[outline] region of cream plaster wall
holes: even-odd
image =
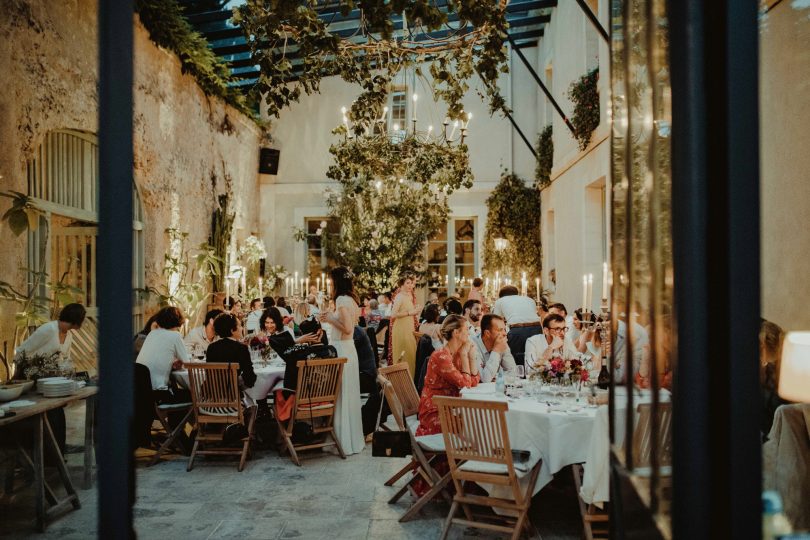
[[[204,95],[190,75],[182,75],[179,60],[172,54],[155,46],[135,17],[134,129],[135,179],[142,197],[145,213],[144,235],[147,285],[155,285],[159,282],[163,255],[167,250],[164,228],[175,226],[190,233],[189,246],[195,246],[207,239],[216,193],[222,193],[230,181],[236,202],[238,235],[243,237],[258,227],[258,151],[261,134],[255,124],[222,102]],[[61,127],[97,133],[97,3],[93,0],[77,0],[69,2],[47,2],[31,0],[14,0],[3,3],[3,15],[0,19],[0,65],[4,86],[0,101],[0,189],[27,192],[24,167],[47,132]],[[2,224],[0,252],[4,254],[4,264],[0,268],[0,279],[22,285],[26,276],[18,268],[25,266],[26,237],[13,238]],[[0,301],[0,339],[11,339],[14,305]],[[0,213],[9,208],[8,198],[0,199]],[[172,201],[177,201],[173,220]]]
[[[810,265],[810,229],[805,222],[810,213],[810,157],[807,128],[810,118],[810,7],[803,3],[784,0],[769,11],[761,26],[760,44],[761,200],[761,229],[762,313],[764,317],[777,323],[787,330],[810,330],[810,281],[807,276]]]

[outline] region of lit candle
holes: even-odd
[[[302,293],[302,296],[305,297],[309,294],[309,277],[307,277],[305,281],[305,288]]]
[[[301,278],[300,281],[299,290],[299,294],[304,295],[304,282],[305,282],[304,278]]]
[[[593,274],[588,274],[588,289],[587,302],[586,307],[589,312],[591,309],[593,297],[592,295],[593,283]]]
[[[496,293],[499,291],[500,287],[500,280],[499,271],[496,271],[495,283],[494,284]]]
[[[258,296],[261,297],[263,296],[263,279],[260,277],[258,277],[257,282],[258,292]]]
[[[230,296],[230,280],[227,276],[225,279],[225,301],[226,305],[228,303],[228,299]]]
[[[523,296],[527,295],[527,286],[526,272],[522,272],[521,279],[521,293]]]
[[[447,285],[449,283],[448,276],[449,275],[445,274],[445,285]]]
[[[603,300],[608,298],[608,267],[607,262],[603,262],[603,268],[602,291],[602,295],[601,297]]]
[[[536,286],[536,300],[538,304],[540,301],[540,279],[538,276],[535,280]]]
[[[321,278],[319,277],[317,278],[316,279],[316,286],[318,291],[320,292],[321,290]]]
[[[583,280],[582,301],[581,308],[583,312],[585,311],[585,307],[587,304],[587,275],[583,275]]]
[[[325,292],[326,288],[326,280],[325,275],[322,271],[320,280],[323,286],[323,289]],[[320,288],[319,289],[320,291]]]
[[[331,298],[332,280],[330,279],[328,279],[326,288],[327,290],[327,296]]]

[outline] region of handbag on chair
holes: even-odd
[[[408,456],[412,453],[410,437],[408,431],[378,431],[373,432],[372,439],[372,457],[395,457],[399,458]]]

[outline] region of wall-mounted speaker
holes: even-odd
[[[259,173],[276,175],[278,171],[280,155],[280,151],[276,149],[266,148],[261,148],[260,152]]]

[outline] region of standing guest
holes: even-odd
[[[438,306],[434,304],[430,304],[424,309],[425,316],[424,320],[419,327],[419,332],[429,336],[434,341],[440,341],[441,326],[439,323],[439,310]]]
[[[135,358],[136,358],[140,351],[145,340],[149,333],[157,327],[155,320],[157,314],[155,313],[147,320],[142,330],[134,337],[133,342],[133,347]]]
[[[480,336],[481,330],[481,301],[476,299],[468,299],[463,306],[463,316],[467,321],[471,336]]]
[[[256,377],[247,345],[241,342],[243,337],[241,321],[233,313],[221,313],[214,321],[214,328],[220,339],[209,346],[206,352],[206,361],[214,363],[228,363],[237,362],[239,366],[238,373],[241,377],[244,384],[249,389],[255,384]]]
[[[270,308],[275,306],[275,301],[272,296],[266,296],[262,298],[263,304],[263,309],[266,310]]]
[[[383,317],[379,307],[378,301],[375,299],[371,299],[369,303],[369,312],[366,319],[367,321],[367,326],[374,329],[375,333],[378,331],[380,323]]]
[[[498,315],[488,314],[481,319],[481,336],[471,338],[475,346],[476,358],[476,363],[479,367],[481,382],[487,383],[495,380],[499,370],[503,370],[505,375],[517,375],[517,370],[515,360],[508,346],[506,329],[504,319]]]
[[[86,316],[86,311],[83,305],[76,303],[72,303],[64,306],[59,314],[58,320],[47,322],[38,327],[22,344],[17,347],[15,356],[23,354],[29,358],[38,355],[49,357],[59,352],[67,359],[69,354],[74,331],[78,331],[82,326]],[[66,425],[64,407],[47,411],[47,416],[61,451],[64,452],[66,443]],[[26,376],[19,369],[16,376]]]
[[[225,307],[227,312],[233,313],[238,316],[242,316],[243,313],[242,308],[242,303],[239,299],[229,296],[226,301]]]
[[[478,386],[479,372],[478,365],[472,361],[470,352],[473,346],[469,338],[466,322],[460,315],[449,315],[441,326],[441,335],[447,344],[430,356],[424,387],[419,402],[419,426],[416,431],[417,436],[441,433],[441,427],[437,408],[433,402],[433,397],[437,395],[459,397],[461,388]]]
[[[559,357],[565,360],[572,359],[577,355],[577,351],[564,337],[568,329],[564,318],[560,315],[551,312],[543,321],[543,334],[537,335],[528,339],[525,345],[526,365],[529,370],[538,370],[543,366],[549,364],[554,357]]]
[[[361,408],[363,433],[365,437],[376,429],[378,415],[383,419],[388,416],[386,406],[382,401],[382,397],[377,380],[377,370],[376,357],[368,334],[361,326],[354,326],[353,339],[358,356],[359,378],[359,388],[361,393],[367,393],[369,396],[366,402]],[[380,414],[380,405],[384,408]]]
[[[483,278],[477,277],[473,279],[471,288],[469,293],[467,297],[467,301],[476,300],[480,303],[484,301],[482,290],[484,283]]]
[[[378,296],[377,300],[382,317],[386,317],[390,316],[392,305],[391,296],[390,292]]]
[[[541,321],[549,314],[549,308],[547,303],[545,300],[541,299],[539,303],[537,303],[537,313]]]
[[[168,391],[171,371],[180,368],[184,362],[190,361],[190,357],[187,351],[179,330],[185,320],[178,307],[168,306],[161,309],[157,314],[155,320],[157,327],[149,333],[137,358],[136,362],[149,368],[153,391]],[[158,396],[160,402],[171,402],[175,401],[170,395]]]
[[[306,298],[306,302],[309,306],[309,310],[311,315],[318,315],[320,312],[319,304],[322,297],[320,292],[316,295],[311,294]]]
[[[286,299],[283,297],[279,297],[276,302],[276,306],[284,318],[287,318],[291,316],[290,312],[287,305]]]
[[[524,356],[526,340],[531,337],[541,333],[541,322],[536,310],[535,302],[530,297],[519,295],[518,288],[512,285],[506,285],[499,290],[499,298],[495,303],[492,312],[504,318],[509,326],[509,330],[507,336],[509,347],[518,365],[524,365]]]
[[[212,309],[206,313],[204,320],[203,325],[195,328],[188,332],[184,340],[186,346],[203,354],[210,344],[214,342],[218,337],[214,329],[214,319],[224,311],[220,309]]]
[[[334,428],[345,454],[353,454],[361,452],[365,445],[365,437],[363,433],[359,380],[359,363],[354,341],[354,330],[358,323],[360,310],[358,304],[358,299],[354,291],[353,276],[346,267],[337,267],[330,272],[334,287],[336,311],[321,314],[321,320],[332,325],[336,332],[333,344],[337,351],[339,357],[345,357],[347,361],[344,367],[341,390],[336,406],[334,421]]]
[[[408,275],[403,281],[399,292],[395,297],[391,315],[391,329],[392,357],[393,363],[406,362],[410,369],[410,373],[414,374],[415,366],[416,343],[413,334],[416,328],[416,316],[420,313],[421,307],[415,304],[415,298],[414,289],[416,280]]]
[[[255,297],[250,304],[250,310],[247,315],[246,319],[245,328],[248,334],[258,331],[259,323],[259,319],[263,311],[263,304],[261,299]]]

